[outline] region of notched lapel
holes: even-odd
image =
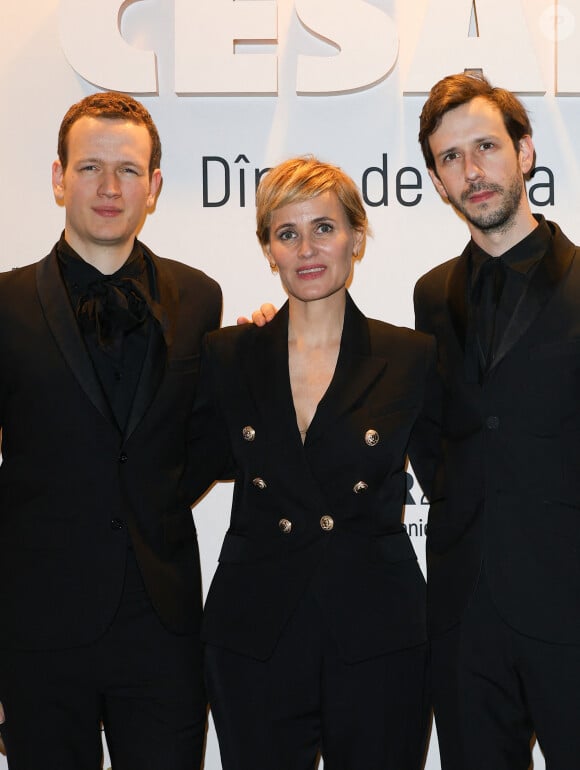
[[[37,289],[40,301],[47,323],[62,354],[75,377],[92,403],[107,420],[116,425],[115,419],[84,343],[61,276],[57,261],[56,250],[53,250],[50,255],[38,264],[36,274]]]
[[[257,408],[269,430],[275,430],[281,435],[290,435],[293,431],[299,441],[299,434],[290,386],[288,355],[288,305],[287,302],[267,327],[256,331],[243,358],[244,373]],[[348,294],[341,345],[334,375],[330,384],[319,404],[306,436],[306,446],[318,437],[343,414],[362,398],[388,365],[386,357],[372,354],[368,322]]]
[[[153,400],[165,373],[166,363],[166,348],[163,336],[151,325],[146,353],[127,424],[124,434],[125,439],[129,438],[141,420]]]
[[[247,383],[257,411],[261,416],[268,431],[275,431],[282,435],[290,435],[293,430],[299,438],[290,385],[288,358],[288,303],[284,304],[270,323],[261,329],[253,329],[248,338],[248,346],[243,355],[242,366],[244,370],[244,378]]]
[[[465,350],[468,324],[468,293],[470,246],[469,243],[455,263],[449,274],[447,286],[447,299],[450,316],[457,337],[462,349]]]
[[[368,321],[356,306],[349,294],[347,295],[344,323],[340,349],[335,372],[328,389],[321,400],[307,433],[307,443],[314,441],[342,415],[352,408],[355,403],[364,397],[368,390],[387,367],[387,357],[372,354]]]
[[[166,264],[141,244],[150,272],[150,279],[153,290],[153,298],[161,306],[163,314],[163,334],[167,348],[171,348],[174,339],[179,307],[179,288],[173,274],[168,268]]]
[[[512,317],[503,336],[489,371],[495,368],[499,363],[525,333],[552,296],[559,282],[564,278],[571,266],[574,257],[575,247],[561,232],[558,227],[550,248],[538,265],[514,310]]]
[[[152,323],[150,329],[147,349],[130,414],[125,431],[125,440],[131,435],[143,417],[154,398],[160,386],[166,371],[167,357],[167,352],[173,341],[176,327],[179,302],[179,292],[177,284],[172,274],[163,263],[144,247],[142,248],[150,270],[151,285],[155,287],[153,298],[161,307],[163,312],[162,335]]]
[[[374,356],[348,355],[341,350],[334,376],[325,394],[319,404],[307,434],[307,439],[309,443],[315,440],[327,430],[339,417],[347,412],[359,401],[363,399],[366,393],[373,385],[386,368],[387,364],[386,358]]]

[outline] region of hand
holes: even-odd
[[[255,325],[260,327],[264,326],[273,319],[277,312],[276,307],[270,303],[263,303],[260,308],[252,313],[252,321]],[[251,322],[248,318],[242,316],[237,318],[237,324],[240,325]]]
[[[1,701],[0,703],[0,726],[5,720],[4,710]],[[0,737],[0,754],[6,755],[6,752],[3,741],[1,735]]]

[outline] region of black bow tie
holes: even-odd
[[[141,282],[131,277],[105,277],[89,284],[85,293],[80,297],[76,309],[77,319],[82,330],[86,333],[95,333],[100,348],[114,355],[120,353],[124,335],[144,323],[150,314],[148,293]]]

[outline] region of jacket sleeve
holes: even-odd
[[[426,377],[423,403],[411,435],[408,454],[419,483],[428,499],[431,499],[436,472],[441,463],[442,457],[442,416],[443,386],[438,367],[438,357],[436,351],[436,342],[434,341],[434,350]],[[434,331],[429,325],[424,305],[421,299],[419,284],[415,291],[414,299],[415,305],[415,321],[416,329],[433,336]]]
[[[216,384],[217,370],[210,333],[203,339],[199,380],[191,418],[187,451],[187,460],[184,481],[184,487],[189,501],[195,501],[217,480],[227,480],[233,478],[234,467],[227,427],[220,408]]]

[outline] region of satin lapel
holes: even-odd
[[[356,306],[351,297],[347,293],[345,316],[338,360],[333,378],[325,394],[320,402],[307,434],[306,444],[312,443],[331,425],[355,403],[362,398],[388,364],[385,357],[372,354],[368,321]]]
[[[124,438],[128,439],[140,422],[152,401],[160,385],[164,375],[166,358],[166,346],[162,335],[155,327],[150,327],[148,345],[140,376],[131,408],[130,414],[125,431]]]
[[[154,299],[159,302],[164,312],[164,325],[163,334],[151,324],[147,349],[125,432],[125,440],[131,435],[143,417],[154,398],[164,377],[167,358],[167,349],[172,342],[175,328],[179,301],[179,294],[177,284],[171,273],[161,261],[144,248],[144,253],[150,267],[154,272],[154,284],[157,289]]]
[[[496,367],[527,330],[554,293],[556,287],[568,271],[574,258],[575,246],[558,229],[550,248],[535,270],[520,300],[517,304],[511,319],[501,341],[495,357],[489,371]]]
[[[179,289],[176,279],[166,263],[158,258],[142,243],[141,246],[148,266],[153,299],[161,305],[163,312],[163,334],[167,348],[172,347],[179,309]]]
[[[266,430],[270,433],[276,432],[282,435],[290,435],[294,432],[298,441],[299,434],[290,386],[288,360],[288,303],[286,303],[267,326],[250,334],[248,348],[244,353],[242,364],[246,382],[254,399],[257,412],[261,415]]]
[[[36,272],[37,289],[41,305],[48,325],[62,354],[78,382],[92,403],[105,418],[116,426],[117,424],[85,346],[60,273],[55,249],[50,255],[39,263]]]
[[[464,251],[454,264],[449,275],[447,285],[447,299],[449,311],[454,329],[462,349],[465,350],[468,321],[468,304],[467,299],[469,270],[470,244],[468,244]]]

